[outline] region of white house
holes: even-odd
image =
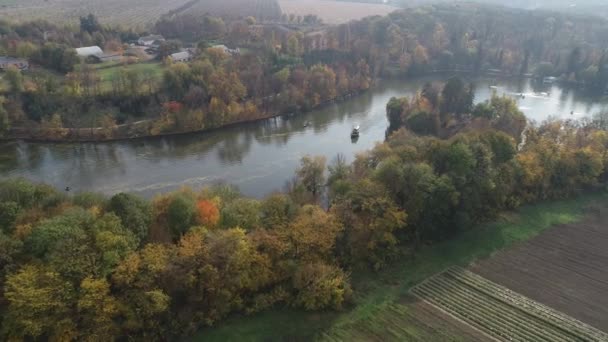
[[[83,47],[77,48],[75,49],[78,56],[81,57],[85,58],[91,56],[98,56],[103,55],[103,50],[98,46],[91,46],[87,47]]]
[[[147,36],[141,37],[138,40],[138,45],[143,46],[153,46],[155,43],[165,41],[164,37],[160,35],[151,35]]]
[[[210,48],[216,49],[220,49],[221,50],[225,53],[231,55],[236,55],[240,54],[240,50],[239,48],[233,49],[231,49],[224,45],[215,45]]]
[[[178,52],[170,55],[169,58],[172,62],[186,62],[191,60],[192,58],[192,54],[188,51],[181,51],[183,52]]]

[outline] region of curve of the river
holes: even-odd
[[[110,194],[121,192],[133,192],[148,197],[184,186],[198,187],[217,182],[226,182],[237,185],[246,196],[260,197],[281,189],[293,176],[301,157],[308,154],[326,156],[329,161],[341,152],[350,162],[358,152],[369,149],[384,139],[386,127],[385,105],[392,96],[413,95],[425,82],[446,80],[447,76],[435,77],[396,82],[384,82],[365,94],[304,114],[288,118],[275,118],[209,132],[167,137],[103,143],[68,143],[52,144],[13,142],[0,144],[0,178],[21,177],[50,184],[62,188],[68,186],[75,191],[94,191]],[[528,80],[494,80],[486,78],[474,78],[476,102],[485,101],[495,91],[499,94],[513,95],[524,93],[525,99],[517,95],[519,108],[532,120],[541,121],[549,117],[578,118],[606,110],[607,104],[561,88],[555,85],[538,85]],[[354,125],[361,125],[361,137],[354,143],[350,138],[350,131]]]

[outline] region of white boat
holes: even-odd
[[[358,137],[360,133],[360,128],[358,125],[354,127],[351,133],[351,137]]]

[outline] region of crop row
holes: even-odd
[[[570,341],[608,341],[608,335],[590,326],[552,309],[460,268],[452,268],[428,279],[411,290],[412,294],[428,302],[475,327],[489,335],[500,340],[509,341],[545,341],[549,342]]]

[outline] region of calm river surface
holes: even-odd
[[[184,185],[198,187],[216,182],[227,182],[237,185],[246,196],[260,197],[282,188],[292,177],[301,157],[309,154],[326,156],[329,161],[339,153],[344,154],[350,162],[358,152],[371,148],[384,139],[386,127],[385,105],[392,96],[412,95],[428,80],[446,80],[446,76],[397,82],[383,82],[372,91],[346,101],[288,119],[278,118],[240,125],[212,132],[108,143],[74,143],[48,144],[17,142],[0,144],[0,178],[22,177],[51,184],[60,188],[69,186],[75,191],[95,191],[104,193],[131,192],[150,197],[157,193],[176,189]],[[524,93],[525,98],[517,100],[520,108],[531,120],[542,121],[549,117],[576,118],[588,116],[607,109],[607,104],[555,86],[534,85],[529,81],[498,81],[482,78],[471,79],[476,87],[476,103],[491,97],[490,85],[496,85],[498,94]],[[354,125],[361,125],[361,135],[358,141],[351,142],[350,131]]]

